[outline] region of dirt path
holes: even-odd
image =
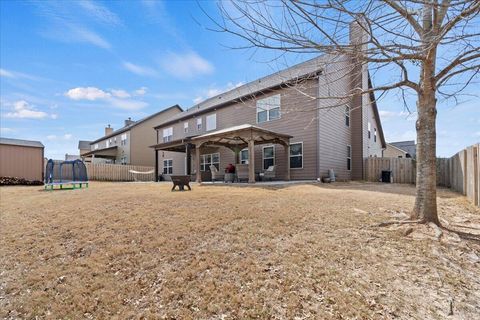
[[[92,183],[87,190],[41,192],[38,187],[0,187],[0,318],[123,318],[234,319],[262,318],[289,319],[479,319],[480,308],[480,212],[459,195],[442,189],[439,194],[440,215],[445,226],[461,232],[462,239],[456,233],[445,232],[440,241],[435,241],[435,230],[425,226],[405,226],[371,227],[383,221],[403,218],[413,204],[413,188],[409,186],[351,183],[325,186],[313,185],[293,185],[283,188],[253,188],[222,186],[195,186],[192,192],[169,192],[169,184],[114,183]]]

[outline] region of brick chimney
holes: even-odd
[[[105,127],[105,136],[106,136],[112,133],[113,131],[113,129],[110,125],[109,123],[107,127]]]
[[[125,123],[125,127],[130,125],[134,123],[136,121],[134,121],[129,117],[130,118],[126,119],[124,123]]]

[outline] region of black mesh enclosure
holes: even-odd
[[[46,166],[45,177],[45,183],[57,183],[80,182],[88,182],[87,170],[85,165],[82,160],[66,161],[55,160],[49,159]]]

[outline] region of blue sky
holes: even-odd
[[[136,120],[175,104],[188,108],[196,102],[308,58],[312,55],[296,55],[271,62],[274,52],[234,50],[227,48],[238,43],[238,39],[226,34],[212,32],[204,28],[208,21],[196,2],[179,1],[163,2],[138,1],[78,2],[40,2],[0,1],[0,69],[1,136],[42,141],[46,146],[46,157],[63,158],[65,153],[76,154],[78,140],[92,140],[102,136],[105,125],[110,124],[116,129],[121,127],[124,119],[131,117]],[[480,140],[479,84],[473,84],[468,91],[476,95],[463,99],[461,104],[441,103],[438,109],[438,155],[449,156],[464,147]],[[415,115],[406,113],[398,96],[392,92],[378,102],[387,141],[415,139]],[[201,2],[204,9],[214,15],[216,11],[215,2]],[[375,74],[379,81],[385,75]]]

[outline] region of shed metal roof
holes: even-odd
[[[44,145],[39,141],[27,140],[8,138],[0,138],[0,144],[5,144],[12,145],[29,147],[33,147],[44,148]]]

